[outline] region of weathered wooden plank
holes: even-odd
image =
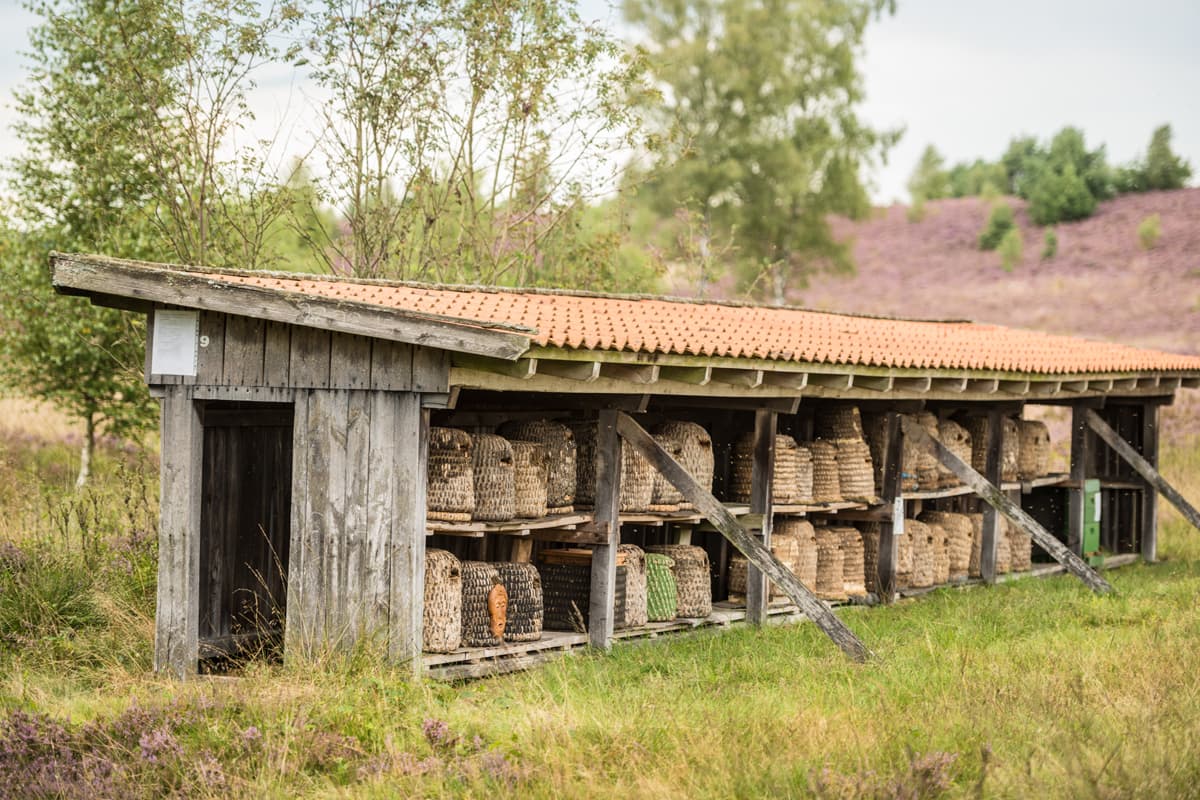
[[[186,376],[183,383],[192,384],[220,384],[223,379],[224,347],[226,315],[214,312],[202,311],[199,320],[199,335],[197,359],[197,376]]]
[[[901,418],[899,412],[886,412],[887,439],[882,472],[882,502],[889,512],[888,516],[880,521],[880,537],[877,564],[878,596],[881,603],[892,603],[896,597],[896,579],[898,563],[898,536],[903,534],[904,508],[901,496],[903,464],[903,430],[900,423]]]
[[[323,553],[321,567],[321,603],[324,613],[325,640],[331,648],[344,648],[349,640],[346,611],[349,600],[345,592],[347,579],[345,556],[345,519],[347,503],[347,441],[349,394],[346,390],[330,390],[313,392],[314,409],[322,427],[310,430],[310,443],[320,436],[318,447],[325,449],[325,475],[315,480],[310,473],[310,491],[325,490],[320,503],[323,533]]]
[[[265,324],[264,362],[264,384],[274,387],[290,387],[289,375],[290,371],[291,333],[293,326],[268,320]]]
[[[155,669],[182,679],[195,674],[198,660],[199,592],[199,564],[203,447],[203,428],[189,388],[181,386],[165,387],[162,403],[161,438],[159,556],[156,613]]]
[[[221,279],[219,271],[209,270],[200,275],[183,269],[151,268],[104,258],[55,253],[51,255],[52,279],[56,288],[130,297],[223,313],[242,314],[263,319],[433,347],[515,360],[529,348],[532,331],[500,324],[489,324],[335,298],[326,298]]]
[[[412,358],[412,385],[413,391],[425,393],[444,393],[449,391],[449,380],[450,360],[448,351],[424,347],[414,347]]]
[[[1078,555],[1083,555],[1084,504],[1084,480],[1088,477],[1089,453],[1089,438],[1086,417],[1087,407],[1079,403],[1072,405],[1070,448],[1070,487],[1068,491],[1068,529],[1067,544],[1069,549]]]
[[[922,426],[907,418],[902,422],[906,436],[914,437],[922,447],[931,448],[941,462],[961,480],[972,487],[983,500],[1032,536],[1034,542],[1097,593],[1112,593],[1114,588],[1076,554],[1072,552],[1024,511],[1010,500],[1001,489],[987,480],[938,441],[929,436]]]
[[[365,620],[364,614],[365,606],[364,587],[368,504],[369,500],[370,444],[371,419],[370,392],[349,391],[346,427],[346,457],[344,539],[345,582],[343,592],[346,609],[345,627],[352,642],[363,632]]]
[[[997,575],[997,556],[1000,533],[1000,517],[996,508],[988,504],[983,510],[983,520],[980,563],[981,576],[986,583],[995,583]],[[985,465],[985,477],[989,484],[997,487],[1001,486],[1002,480],[1003,435],[1004,430],[1002,413],[995,407],[988,410],[988,420]]]
[[[1157,503],[1157,494],[1154,486],[1150,481],[1145,481],[1141,509],[1141,536],[1140,549],[1142,559],[1149,563],[1157,562],[1157,530],[1158,526]],[[1142,442],[1142,454],[1147,463],[1157,471],[1158,459],[1159,431],[1158,427],[1159,409],[1157,404],[1146,403],[1141,406],[1142,420],[1141,436]]]
[[[419,394],[411,392],[394,394],[397,407],[397,420],[394,455],[397,475],[393,505],[395,510],[390,551],[389,654],[394,661],[407,662],[417,677],[421,670],[426,504],[426,476],[429,411],[421,407]]]
[[[375,630],[385,631],[389,628],[390,573],[389,561],[393,522],[393,502],[397,492],[397,472],[395,443],[397,419],[395,396],[388,392],[372,392],[368,394],[369,432],[368,478],[367,482],[365,546],[362,585],[364,631]]]
[[[331,388],[348,389],[366,389],[370,387],[371,349],[371,340],[362,337],[334,332],[331,338],[331,351],[329,384]]]
[[[413,385],[413,346],[406,344],[377,339],[372,341],[370,387],[375,390],[394,391],[410,391]]]
[[[1163,478],[1159,472],[1140,455],[1123,439],[1094,411],[1089,409],[1086,415],[1087,424],[1107,445],[1115,451],[1146,481],[1168,500],[1193,527],[1200,529],[1200,513],[1172,486]]]
[[[771,545],[772,518],[771,514],[775,443],[777,427],[777,416],[772,410],[757,410],[755,416],[751,484],[750,513],[762,515],[761,527],[752,533],[769,552]],[[761,624],[766,620],[770,592],[766,575],[751,563],[747,569],[746,619],[753,624]]]
[[[684,498],[712,522],[731,543],[772,581],[853,660],[865,661],[871,654],[855,634],[784,565],[752,535],[739,525],[737,521],[713,495],[704,489],[635,421],[625,413],[617,412],[617,429],[622,438],[644,456],[683,494]]]
[[[297,327],[292,330],[290,351],[289,380],[292,386],[300,388],[328,388],[330,375],[331,343],[331,335],[330,331],[304,327]]]
[[[312,618],[315,614],[314,599],[307,595],[304,580],[311,555],[308,551],[307,522],[308,461],[308,412],[310,391],[304,390],[296,392],[293,402],[292,480],[286,614],[284,644],[284,659],[293,660],[310,654]]]
[[[263,320],[240,315],[229,315],[226,320],[223,372],[223,383],[227,385],[240,386],[258,386],[263,385],[265,338],[265,324]]]
[[[589,644],[600,649],[610,649],[615,625],[615,598],[616,558],[619,541],[619,503],[622,444],[617,432],[617,411],[609,409],[599,411],[596,451],[596,483],[594,495],[593,531],[600,531],[605,543],[593,547],[589,604]]]

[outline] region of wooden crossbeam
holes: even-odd
[[[1200,529],[1200,513],[1175,489],[1162,477],[1160,473],[1139,454],[1093,410],[1088,409],[1085,418],[1089,427],[1115,451],[1181,513],[1193,527]]]
[[[650,461],[669,482],[701,513],[759,570],[778,586],[795,604],[853,660],[861,662],[872,656],[870,652],[854,633],[783,564],[730,514],[719,500],[706,490],[629,415],[617,412],[616,428],[621,438]]]
[[[1039,546],[1094,591],[1101,594],[1114,592],[1113,587],[1084,561],[1064,545],[1005,495],[1001,489],[991,483],[948,449],[939,441],[928,435],[924,428],[909,418],[903,418],[902,423],[905,437],[911,437],[922,447],[932,449],[940,461],[964,483],[972,488],[978,496],[1016,525],[1028,532]]]

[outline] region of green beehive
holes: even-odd
[[[677,614],[677,591],[674,577],[671,570],[672,559],[661,554],[646,553],[647,603],[648,618],[650,622],[675,620]]]
[[[1101,489],[1099,479],[1086,479],[1083,483],[1083,524],[1081,550],[1084,559],[1094,566],[1100,566],[1103,562],[1103,556],[1100,551]]]

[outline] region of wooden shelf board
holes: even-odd
[[[427,535],[437,533],[478,538],[488,533],[493,533],[520,536],[529,535],[531,531],[550,529],[575,530],[579,525],[589,523],[592,518],[591,514],[580,514],[574,513],[534,519],[518,519],[502,522],[490,522],[476,521],[460,523],[434,520],[427,520]]]

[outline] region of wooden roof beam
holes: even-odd
[[[962,378],[937,378],[932,380],[932,390],[959,393],[966,391],[968,383],[968,379],[964,377]]]
[[[893,389],[920,393],[924,393],[930,391],[932,384],[932,378],[928,377],[908,377],[902,378],[898,377],[893,380]]]
[[[972,393],[985,394],[991,394],[995,393],[999,390],[1000,382],[998,379],[967,379],[967,390]]]
[[[661,380],[667,380],[699,386],[707,385],[712,380],[712,367],[695,367],[661,366],[659,376]]]
[[[644,385],[652,384],[658,381],[660,376],[660,367],[656,365],[628,365],[612,363],[601,363],[601,377],[617,379]]]
[[[468,354],[454,354],[451,358],[452,366],[456,367],[525,380],[532,378],[538,371],[539,360],[535,358],[524,358],[512,361],[481,357]]]
[[[1049,396],[1057,394],[1063,387],[1061,381],[1053,380],[1055,381],[1030,381],[1028,389],[1028,394],[1039,396]]]
[[[556,377],[588,383],[592,382],[599,378],[601,373],[601,361],[589,361],[577,362],[540,360],[537,369],[539,373]]]
[[[1126,391],[1136,389],[1138,385],[1138,379],[1135,378],[1114,379],[1112,389],[1114,391]]]
[[[853,386],[856,388],[861,388],[873,391],[886,392],[892,390],[894,379],[890,376],[875,376],[853,375]]]
[[[1200,378],[1193,377],[1191,378],[1183,378],[1181,381],[1181,387],[1191,389],[1200,388]]]
[[[999,390],[1006,393],[1023,395],[1029,393],[1031,382],[1027,380],[999,380]]]
[[[809,373],[808,384],[836,390],[848,390],[853,384],[853,375],[849,373],[835,374],[837,373]]]
[[[804,372],[786,372],[764,371],[764,385],[771,387],[784,388],[799,391],[804,389],[808,384],[809,374]]]
[[[711,374],[711,381],[746,388],[756,388],[762,385],[763,381],[764,371],[757,369],[737,369],[713,368]]]

